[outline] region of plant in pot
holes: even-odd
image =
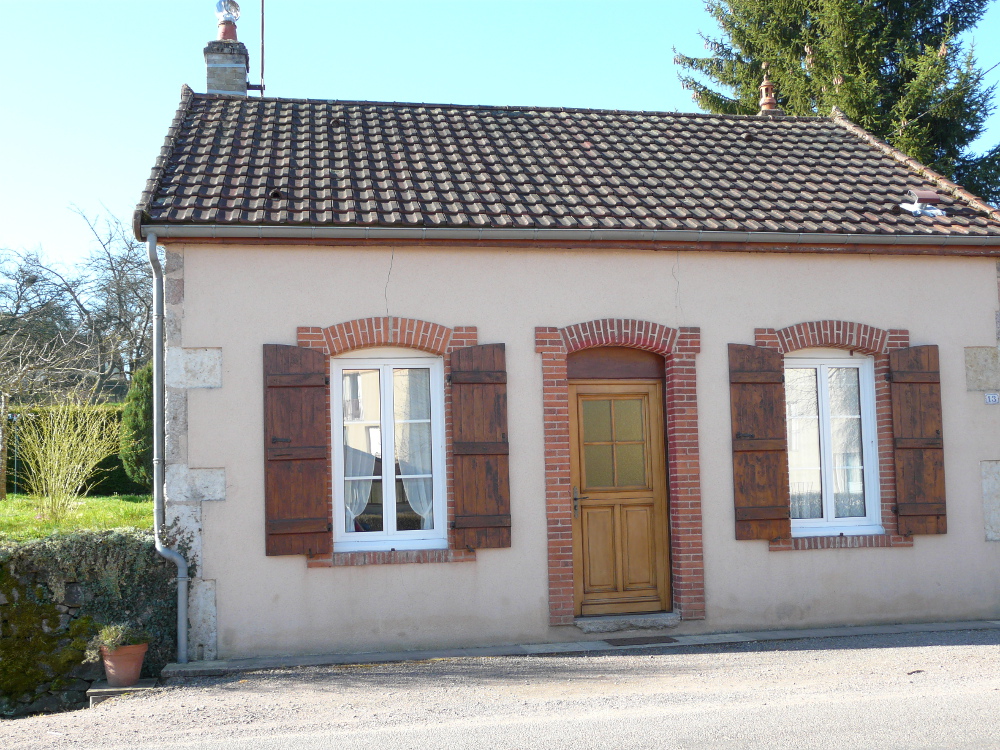
[[[90,642],[85,655],[87,661],[96,661],[100,658],[103,662],[109,687],[130,687],[138,682],[143,662],[150,638],[147,632],[140,627],[130,623],[114,623],[102,627]]]

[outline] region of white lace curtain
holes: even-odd
[[[371,491],[372,479],[354,479],[346,482],[345,502],[346,528],[349,532],[354,530],[354,521],[364,510],[368,503]],[[344,445],[346,478],[357,477],[371,477],[374,471],[376,458],[373,454]]]
[[[399,460],[400,472],[403,476],[402,481],[410,507],[421,517],[421,529],[433,529],[433,504],[432,479],[425,477],[407,477],[408,474],[415,474],[419,472],[419,468],[405,461]]]

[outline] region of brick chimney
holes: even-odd
[[[237,4],[231,0],[218,0],[216,14],[219,19],[217,39],[209,42],[204,51],[207,70],[207,93],[246,96],[248,88],[249,55],[245,45],[238,41],[235,22],[239,16],[239,9]]]

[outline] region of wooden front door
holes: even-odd
[[[575,604],[576,615],[592,615],[651,612],[671,609],[667,523],[667,501],[663,428],[662,381],[636,380],[608,381],[574,381],[570,383],[571,475],[574,503],[573,523]]]

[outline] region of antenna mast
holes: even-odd
[[[260,96],[263,97],[265,85],[264,84],[265,59],[264,55],[265,49],[265,0],[261,0],[261,20],[260,43]]]

